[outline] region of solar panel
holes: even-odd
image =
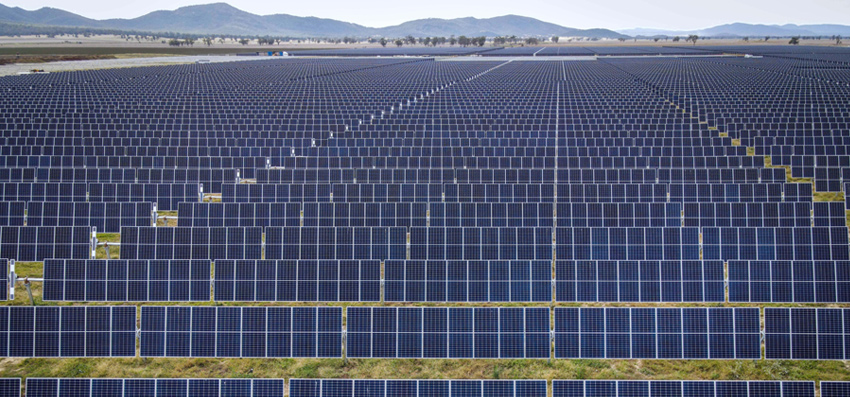
[[[6,201],[0,201],[0,226],[24,226],[24,218],[25,202],[15,201],[10,202]]]
[[[178,205],[178,227],[216,227],[225,226],[236,227],[301,226],[301,205],[297,203],[195,203],[183,202]]]
[[[121,232],[121,250],[120,254],[122,259],[204,259],[208,260],[227,259],[261,259],[263,228],[255,227],[243,228],[235,227],[195,228],[173,227],[122,227]]]
[[[357,396],[370,397],[374,396],[445,397],[547,397],[547,382],[543,380],[402,380],[330,379],[298,379],[294,378],[289,381],[290,397],[344,397]]]
[[[360,358],[550,358],[549,319],[549,308],[423,308],[378,307],[347,307],[347,356]]]
[[[555,260],[555,294],[557,301],[566,302],[725,302],[724,262],[715,260],[657,261],[575,261]]]
[[[844,302],[850,300],[850,276],[845,269],[850,268],[850,262],[844,261],[728,261],[729,302],[816,302],[821,303]]]
[[[2,286],[0,286],[0,301],[5,301],[9,299],[10,279],[10,274],[9,259],[0,259],[0,283],[2,283]]]
[[[49,258],[74,259],[88,259],[91,254],[91,227],[72,227],[68,226],[52,227],[6,226],[0,228],[0,257],[22,261],[42,261]]]
[[[141,357],[342,357],[342,309],[337,307],[221,307],[141,306]]]
[[[46,183],[34,183],[28,182],[24,183],[14,182],[8,183],[0,183],[0,197],[4,201],[37,202],[46,201],[77,202],[86,202],[88,189],[86,183],[58,183],[54,182]]]
[[[797,397],[815,397],[815,383],[810,381],[675,381],[613,380],[553,380],[553,397],[591,397],[595,396],[654,397],[686,396],[693,397],[748,396]]]
[[[387,260],[384,267],[384,300],[402,302],[551,302],[552,287],[552,266],[550,261],[414,261]]]
[[[560,260],[700,260],[700,232],[699,228],[586,228],[567,228],[557,227],[555,231],[555,255]]]
[[[89,183],[88,188],[88,201],[95,202],[153,202],[157,204],[157,209],[161,211],[177,211],[179,203],[186,202],[198,202],[201,198],[201,184],[197,183]],[[199,182],[196,180],[186,182]],[[208,189],[207,185],[202,185]]]
[[[849,357],[850,346],[846,346],[847,332],[845,323],[850,316],[847,309],[817,308],[765,308],[765,359],[830,360],[843,360]]]
[[[0,307],[0,323],[9,325],[0,333],[1,347],[0,356],[8,357],[135,357],[136,306],[104,306],[92,307],[78,306],[50,307],[46,306],[28,307],[12,307]]]
[[[761,359],[759,309],[755,308],[555,308],[555,358],[625,358],[668,359]]]
[[[21,382],[20,378],[0,378],[0,395],[4,396],[13,397],[21,397]]]
[[[820,381],[820,397],[839,397],[846,396],[850,395],[850,382],[844,382]]]
[[[335,260],[276,260],[218,260],[215,265],[215,301],[222,301],[361,301],[381,301],[381,265],[379,261]]]
[[[42,298],[46,301],[108,301],[113,302],[136,301],[210,301],[211,265],[210,260],[73,260],[47,259],[44,264],[44,278]]]
[[[153,203],[94,203],[76,202],[72,203],[54,202],[30,202],[27,206],[27,226],[94,226],[99,233],[119,233],[122,227],[151,226],[153,219]]]
[[[105,378],[92,379],[80,378],[27,378],[26,384],[27,396],[48,397],[145,396],[202,397],[213,396],[277,397],[283,396],[285,388],[285,379],[217,379],[213,378],[199,379],[170,379],[166,378],[152,379],[135,379]]]

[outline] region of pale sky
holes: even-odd
[[[733,22],[760,24],[820,24],[824,23],[850,25],[850,0],[637,0],[448,0],[376,2],[352,0],[294,1],[289,0],[228,0],[232,6],[259,15],[282,13],[300,16],[314,16],[351,22],[371,27],[385,27],[416,19],[429,18],[455,18],[471,16],[485,18],[509,14],[523,15],[569,27],[623,29],[640,27],[670,30],[695,30]],[[211,3],[216,0],[152,0],[140,1],[92,0],[0,0],[6,6],[34,10],[45,6],[63,9],[92,19],[134,18],[156,10],[173,10],[182,6]]]

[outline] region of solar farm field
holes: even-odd
[[[458,397],[687,396],[850,397],[850,253],[845,196],[850,190],[850,49],[835,47],[634,47],[513,48],[485,50],[393,49],[393,56],[349,50],[255,61],[109,69],[4,77],[0,79],[0,269],[5,287],[0,294],[0,397],[11,396],[447,396]]]

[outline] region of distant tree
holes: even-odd
[[[457,40],[457,43],[462,46],[465,47],[471,44],[471,40],[465,36],[461,35]]]
[[[745,42],[748,42],[749,41],[749,37],[744,37],[742,40]]]
[[[553,36],[551,39],[552,42],[554,43],[558,43],[559,41],[559,36]]]
[[[770,36],[765,36],[764,41],[767,42],[770,38]]]
[[[478,45],[476,46],[483,47],[486,43],[486,38],[485,36],[481,36],[474,39],[473,40],[473,44]]]
[[[242,45],[248,45],[250,41],[249,39],[242,38],[237,41]]]
[[[449,44],[452,46],[456,45],[458,41],[453,34],[449,39]]]
[[[398,39],[394,42],[397,46],[398,47],[402,47],[404,43],[404,41],[400,39]]]
[[[389,41],[385,38],[381,38],[380,41],[380,43],[382,47],[386,47],[386,46],[388,42]]]
[[[404,40],[406,44],[415,45],[417,42],[416,38],[411,35],[408,35]]]
[[[800,37],[798,36],[793,36],[795,37],[791,37],[790,41],[789,39],[789,44],[792,45],[798,45],[800,40]]]
[[[533,38],[527,38],[525,41],[526,44],[531,45],[537,45],[539,44],[539,40],[537,38]]]
[[[185,44],[189,46],[193,46],[195,41],[195,39],[193,38],[186,38],[184,41]]]
[[[203,41],[205,45],[210,46],[213,44],[213,39],[209,37],[205,37],[204,39],[203,37]]]
[[[656,37],[652,40],[654,40],[654,42],[657,42],[661,39],[657,37]]]
[[[420,39],[421,43],[425,46],[429,46],[431,43],[431,38],[429,37],[427,37],[423,39]]]
[[[692,42],[694,46],[699,39],[699,36],[697,35],[689,35],[686,40]]]
[[[169,45],[172,46],[180,46],[182,45],[182,41],[175,39],[170,39],[168,42]]]
[[[836,36],[835,37],[836,45],[838,45],[842,44],[842,36],[838,35]]]
[[[625,42],[626,39],[622,37],[621,37],[617,39],[621,42]]]
[[[674,42],[678,42],[680,41],[680,37],[678,36],[674,36],[676,37],[673,37],[672,41]]]

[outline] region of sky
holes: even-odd
[[[850,0],[699,0],[693,1],[671,0],[432,0],[425,2],[395,1],[391,2],[371,2],[352,0],[297,1],[287,0],[224,0],[234,7],[259,15],[282,13],[300,16],[313,16],[351,22],[371,27],[385,27],[416,19],[474,17],[485,18],[509,14],[523,15],[569,27],[582,28],[607,28],[611,29],[648,28],[667,30],[695,30],[733,22],[760,24],[819,24],[826,23],[850,25]],[[44,7],[54,7],[95,19],[122,18],[134,18],[156,10],[173,10],[182,6],[212,3],[220,0],[156,0],[134,1],[96,0],[0,0],[0,4],[32,10]]]

